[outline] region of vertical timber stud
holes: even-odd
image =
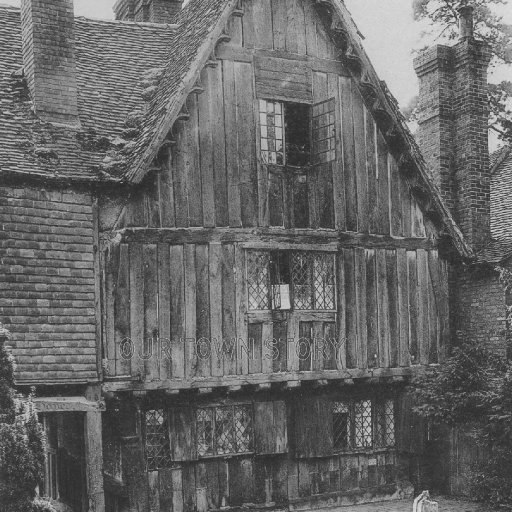
[[[103,458],[102,435],[102,419],[101,412],[98,407],[98,410],[89,411],[85,413],[85,445],[86,467],[88,507],[88,512],[105,512],[105,502],[103,482]],[[100,401],[101,393],[98,386],[90,386],[86,393],[86,398],[92,401]]]

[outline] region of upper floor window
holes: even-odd
[[[291,310],[335,310],[335,254],[309,251],[247,251],[247,279],[249,310]]]
[[[333,170],[330,163],[336,161],[336,140],[335,105],[334,98],[313,105],[298,103],[291,103],[267,99],[259,99],[260,142],[261,160],[268,173],[268,195],[266,199],[269,225],[279,227],[313,228],[317,227],[334,228],[334,212],[332,174]]]
[[[297,103],[286,103],[268,100],[259,100],[261,140],[261,149],[262,161],[267,164],[284,165],[300,167],[310,164],[311,156],[310,131],[310,124],[311,106]]]

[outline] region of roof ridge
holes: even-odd
[[[6,9],[16,11],[21,11],[21,8],[13,5],[0,3],[0,8],[2,9]]]
[[[105,19],[97,18],[91,18],[83,16],[75,16],[75,21],[83,21],[93,23],[101,24],[105,23],[118,25],[129,26],[144,28],[164,29],[166,28],[175,30],[179,28],[179,24],[163,23],[141,22],[122,20]]]

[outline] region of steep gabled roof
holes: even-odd
[[[78,179],[124,181],[137,184],[143,179],[195,86],[201,72],[220,41],[229,18],[238,5],[238,0],[190,0],[179,16],[176,27],[122,22],[99,22],[77,18],[77,51],[81,129],[79,133],[62,132],[44,125],[33,116],[20,84],[13,88],[11,74],[21,67],[19,10],[0,8],[0,20],[8,19],[7,28],[0,22],[0,40],[8,48],[0,51],[0,69],[3,81],[0,85],[0,101],[16,106],[5,127],[0,125],[0,137],[6,137],[8,151],[0,151],[0,170],[13,169],[21,173],[51,175],[57,167],[70,177]],[[426,164],[393,97],[378,77],[361,44],[359,32],[342,0],[314,0],[327,30],[340,51],[340,57],[345,63],[399,163],[401,172],[427,213],[442,222],[461,255],[466,258],[472,257],[472,252],[429,176]]]
[[[175,34],[176,48],[171,52],[168,66],[158,86],[158,90],[145,118],[141,135],[128,159],[125,177],[130,182],[139,183],[147,173],[153,159],[179,115],[180,111],[219,39],[230,15],[238,3],[233,0],[191,0],[178,19],[179,28]],[[473,254],[442,198],[440,192],[430,179],[425,161],[394,99],[384,83],[380,81],[361,43],[358,30],[343,2],[339,0],[316,0],[315,3],[323,14],[326,28],[340,50],[340,58],[345,61],[387,140],[389,145],[400,161],[402,174],[406,175],[411,187],[432,215],[442,220],[457,249],[464,258],[471,258]]]
[[[156,93],[144,118],[141,133],[127,162],[127,171],[125,176],[129,181],[137,183],[141,181],[157,152],[177,118],[183,105],[199,77],[200,73],[213,51],[227,23],[229,17],[237,4],[237,0],[191,0],[181,12],[177,22],[179,29],[174,33],[171,52],[166,60],[166,69],[161,79]]]

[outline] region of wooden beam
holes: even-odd
[[[334,230],[324,229],[313,230],[303,229],[243,228],[127,228],[117,232],[117,239],[124,243],[144,243],[148,244],[167,243],[171,245],[217,243],[240,243],[245,248],[262,249],[275,249],[278,243],[281,249],[336,251],[343,248],[359,247],[369,249],[406,249],[411,251],[420,249],[429,250],[438,248],[438,241],[425,238],[401,237],[350,232],[338,232]]]
[[[105,501],[103,483],[103,465],[102,428],[102,416],[99,410],[85,412],[85,450],[87,473],[86,477],[87,481],[87,492],[89,508],[89,512],[105,512]]]
[[[315,57],[302,55],[281,51],[272,50],[252,49],[244,48],[240,46],[232,44],[224,44],[216,50],[216,56],[218,59],[231,61],[252,63],[255,56],[284,59],[297,61],[306,62],[312,71],[327,73],[333,73],[343,76],[350,76],[349,72],[340,60],[323,59]]]
[[[32,399],[37,413],[68,412],[87,412],[96,411],[100,412],[106,410],[104,401],[92,401],[88,400],[84,397],[36,397]]]
[[[255,374],[239,375],[193,379],[173,379],[145,382],[125,380],[105,381],[103,385],[104,392],[132,391],[143,390],[147,391],[176,389],[184,392],[189,391],[197,391],[201,388],[224,388],[232,386],[242,386],[253,385],[261,389],[269,389],[273,383],[287,383],[289,387],[297,387],[303,382],[307,382],[323,380],[330,382],[337,382],[341,384],[353,384],[354,380],[376,378],[380,381],[387,381],[396,377],[409,378],[426,368],[418,365],[413,367],[366,369],[322,370],[306,372],[283,372],[268,374]]]

